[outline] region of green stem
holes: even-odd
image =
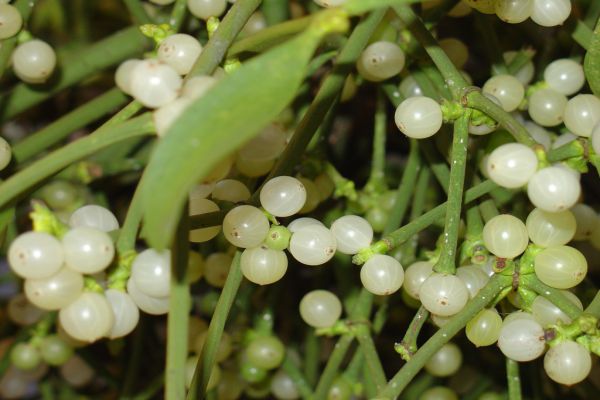
[[[337,376],[340,367],[353,340],[352,335],[343,335],[336,343],[333,352],[332,352],[320,377],[314,394],[313,399],[318,400],[326,399],[329,390],[333,381]]]
[[[411,73],[411,74],[417,83],[423,94],[426,96],[436,100],[437,101],[441,101],[443,97],[437,86],[433,83],[424,70],[425,67],[421,67],[421,68]]]
[[[116,243],[116,248],[119,254],[124,254],[135,249],[135,244],[139,227],[142,217],[142,200],[141,189],[143,182],[143,177],[138,184],[128,208],[124,223],[120,230]]]
[[[385,380],[379,389],[374,381],[374,377],[371,372],[367,365],[362,365],[362,379],[364,391],[365,398],[371,399],[376,398],[377,391],[382,389],[380,388],[386,384]]]
[[[417,340],[421,330],[429,316],[429,311],[421,305],[411,321],[401,342],[398,346],[401,346],[400,353],[407,362],[418,350]]]
[[[131,15],[134,22],[137,25],[148,24],[153,22],[147,13],[140,0],[123,0],[128,10]]]
[[[598,291],[592,301],[585,310],[585,313],[588,314],[595,316],[596,318],[600,318],[600,291]]]
[[[135,389],[136,383],[139,383],[138,379],[138,375],[140,368],[143,355],[144,346],[144,339],[147,334],[146,320],[142,315],[132,337],[133,342],[129,356],[125,374],[125,378],[121,388],[120,400],[130,400],[134,398],[133,393]]]
[[[530,135],[523,125],[516,120],[513,116],[502,109],[502,108],[486,97],[479,91],[472,91],[465,95],[466,106],[467,106],[483,112],[496,121],[503,127],[520,143],[531,147],[535,149],[540,146]]]
[[[310,328],[307,333],[305,343],[305,353],[306,355],[304,359],[304,374],[306,378],[310,385],[315,385],[317,381],[320,357],[320,338],[315,334],[314,329]]]
[[[281,367],[292,380],[294,383],[300,394],[303,399],[310,399],[312,396],[312,390],[307,380],[299,369],[289,357],[286,357],[282,363]]]
[[[345,371],[344,370],[344,375],[349,381],[353,382],[357,380],[361,369],[364,364],[364,355],[360,348],[354,353],[354,354]]]
[[[460,225],[467,157],[468,129],[471,111],[467,109],[463,115],[454,124],[454,131],[451,158],[450,180],[448,193],[447,208],[443,238],[441,256],[434,268],[436,272],[448,274],[454,274],[456,267],[455,263]]]
[[[238,250],[234,257],[224,286],[220,296],[208,329],[206,340],[196,366],[194,376],[187,397],[188,400],[202,399],[205,395],[207,384],[216,361],[216,354],[224,329],[228,316],[243,278],[240,266],[240,260],[241,254]]]
[[[228,50],[237,36],[252,14],[260,4],[262,0],[248,0],[237,2],[231,7],[206,45],[203,49],[201,54],[196,61],[187,78],[200,75],[211,75],[219,64],[223,61]]]
[[[415,220],[407,224],[393,232],[385,236],[380,240],[372,245],[364,254],[362,252],[353,256],[353,262],[360,265],[364,263],[372,253],[385,253],[396,247],[412,237],[415,234],[423,230],[443,217],[447,208],[447,203],[442,203],[436,207]],[[488,193],[497,186],[491,181],[487,180],[473,187],[465,192],[465,205]]]
[[[421,148],[430,168],[443,191],[447,194],[449,189],[450,175],[450,170],[445,160],[440,157],[439,153],[435,147],[434,141],[430,139],[421,141]]]
[[[335,188],[334,193],[335,198],[345,197],[353,201],[357,200],[357,194],[353,181],[342,176],[340,172],[336,169],[334,165],[327,161],[325,161],[323,169],[324,171],[333,183]],[[257,195],[255,192],[255,196]]]
[[[92,154],[112,144],[134,137],[147,135],[155,131],[149,112],[122,124],[99,129],[86,137],[79,139],[41,159],[33,163],[28,167],[14,174],[0,185],[0,208],[5,205],[46,178],[51,176],[72,163]]]
[[[82,128],[91,123],[96,121],[114,109],[126,103],[129,98],[118,89],[114,88],[75,109],[38,131],[28,136],[13,146],[12,150],[14,159],[20,164],[26,161],[59,142],[75,131]]]
[[[14,47],[16,46],[19,34],[19,32],[12,37],[5,39],[0,42],[0,78],[2,78],[6,69],[10,62]],[[20,13],[23,21],[23,25],[25,27],[37,0],[16,0],[13,5]]]
[[[417,181],[410,212],[409,221],[412,221],[421,216],[425,208],[427,194],[431,178],[431,169],[425,165],[422,168]],[[402,262],[411,263],[416,259],[416,252],[418,244],[418,234],[415,234],[403,249],[402,254]]]
[[[384,15],[386,10],[376,10],[363,19],[354,29],[341,51],[331,72],[324,81],[309,108],[298,125],[287,147],[266,179],[265,182],[274,177],[289,174],[298,163],[311,139],[323,121],[328,111],[334,104],[342,89],[348,74],[352,71],[354,64]],[[255,191],[252,201],[256,200],[261,188]]]
[[[169,307],[167,327],[166,363],[165,374],[165,400],[179,400],[185,398],[186,362],[188,352],[187,339],[189,316],[189,311],[191,304],[191,296],[186,272],[188,262],[189,244],[188,207],[184,207],[175,235],[171,252],[171,262],[172,268],[171,277]]]
[[[380,192],[386,189],[385,172],[386,142],[387,115],[385,103],[381,91],[378,91],[376,105],[374,128],[373,143],[371,167],[369,179],[366,186],[376,192]]]
[[[400,19],[408,28],[416,39],[424,48],[444,78],[455,100],[459,100],[462,95],[462,90],[469,85],[460,72],[454,65],[421,20],[417,16],[408,5],[398,5],[393,7]]]
[[[519,371],[519,363],[506,357],[506,366],[508,389],[508,400],[522,400],[521,385],[521,381]]]
[[[431,375],[423,372],[420,376],[412,380],[410,384],[407,388],[403,393],[401,399],[404,400],[420,400],[423,393],[429,388],[435,386],[436,381],[435,377]]]
[[[500,213],[493,199],[485,199],[487,200],[481,202],[479,206],[479,211],[480,211],[484,221],[486,222],[498,215],[500,214]]]
[[[423,73],[427,76],[429,81],[433,84],[436,90],[439,95],[439,99],[452,100],[452,94],[445,83],[444,79],[436,67],[431,65],[427,65],[422,68]]]
[[[263,0],[262,8],[261,9],[264,16],[266,20],[268,25],[270,26],[286,21],[289,17],[289,6],[288,2],[279,0]]]
[[[113,125],[119,124],[128,120],[133,117],[136,113],[142,109],[142,104],[135,100],[130,102],[118,112],[102,125],[102,127],[105,127]]]
[[[523,49],[518,52],[510,62],[507,67],[508,69],[508,73],[512,75],[516,74],[518,71],[531,61],[535,54],[535,51],[531,49]]]
[[[148,39],[140,33],[137,27],[131,27],[117,32],[110,36],[97,42],[86,48],[60,58],[58,63],[63,66],[60,74],[55,81],[49,82],[45,90],[23,83],[18,84],[8,93],[3,98],[2,119],[7,120],[15,116],[66,88],[75,85],[96,73],[114,65],[132,56],[142,53],[149,43]]]
[[[548,162],[553,163],[575,157],[579,157],[583,156],[586,152],[587,140],[583,139],[577,139],[563,145],[557,148],[550,150],[547,154],[547,158]]]
[[[593,36],[593,30],[581,21],[577,21],[575,29],[573,31],[572,36],[573,40],[586,50],[588,50],[591,44]]]
[[[573,320],[580,316],[584,312],[575,305],[575,304],[562,294],[560,290],[548,286],[541,282],[534,273],[520,276],[520,284],[544,297],[564,312],[567,316]]]
[[[396,192],[396,198],[394,206],[389,215],[384,231],[384,235],[389,233],[400,226],[406,213],[411,196],[415,188],[415,185],[421,165],[421,161],[418,143],[417,139],[410,139],[410,149],[408,159],[400,183]]]
[[[169,23],[173,29],[177,32],[181,29],[181,25],[183,24],[187,11],[187,0],[176,0],[173,5],[170,18]]]
[[[505,288],[511,285],[513,278],[500,275],[497,275],[492,277],[473,299],[471,299],[463,309],[455,315],[428,340],[417,352],[410,361],[404,365],[388,383],[385,389],[378,394],[378,398],[384,399],[389,399],[397,397],[423,367],[428,360],[446,343],[450,340],[480,311]]]
[[[236,41],[231,47],[227,53],[227,57],[235,57],[245,52],[262,52],[273,46],[281,43],[307,28],[310,24],[312,20],[312,15],[300,18],[286,21],[262,30],[254,34]]]
[[[363,324],[356,329],[356,338],[358,341],[368,368],[369,374],[373,379],[374,383],[377,388],[377,391],[382,390],[387,381],[382,365],[381,361],[379,358],[375,344],[371,335],[371,331],[369,325]]]
[[[349,347],[355,337],[350,333],[341,336],[337,342],[333,351],[328,360],[317,385],[313,398],[317,400],[326,399],[330,387],[333,381],[339,373],[339,368],[344,360]],[[370,314],[373,298],[372,294],[363,288],[360,293],[350,314],[350,321],[357,321],[366,320]]]
[[[466,214],[466,237],[469,239],[474,239],[481,238],[482,233],[484,225],[482,217],[478,205],[473,205],[467,209]]]

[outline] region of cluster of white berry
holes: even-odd
[[[39,39],[30,39],[19,44],[12,53],[11,57],[13,70],[16,76],[24,82],[31,84],[40,84],[46,82],[50,77],[54,71],[56,66],[56,55],[54,49],[47,43]],[[14,5],[2,3],[0,6],[0,40],[7,39],[19,34],[23,25],[23,19],[18,9]]]

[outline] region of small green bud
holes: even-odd
[[[265,241],[265,245],[271,249],[276,250],[283,250],[287,248],[289,244],[291,236],[290,231],[286,227],[279,225],[274,225],[270,228]]]

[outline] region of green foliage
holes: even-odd
[[[145,235],[153,247],[165,248],[171,240],[180,210],[191,187],[205,176],[224,157],[230,154],[251,138],[278,115],[293,99],[304,78],[306,68],[315,49],[325,34],[346,29],[347,23],[344,14],[336,10],[323,12],[320,18],[315,19],[308,29],[295,38],[247,62],[211,90],[209,95],[194,102],[183,116],[177,121],[157,147],[145,172],[144,207]]]

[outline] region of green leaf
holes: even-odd
[[[587,80],[592,91],[596,96],[600,96],[600,19],[599,19],[590,42],[584,61],[584,69]]]
[[[307,66],[322,37],[327,33],[347,30],[348,20],[345,11],[332,9],[320,13],[306,30],[295,38],[245,63],[231,75],[224,79],[202,98],[195,101],[175,123],[164,138],[159,142],[146,170],[142,187],[144,227],[144,235],[151,246],[161,249],[168,246],[173,236],[179,215],[191,187],[205,176],[222,159],[233,152],[254,136],[280,113],[293,99],[304,78]]]
[[[348,0],[343,7],[348,13],[353,15],[360,14],[375,9],[386,7],[390,7],[394,5],[422,2],[424,0]]]

